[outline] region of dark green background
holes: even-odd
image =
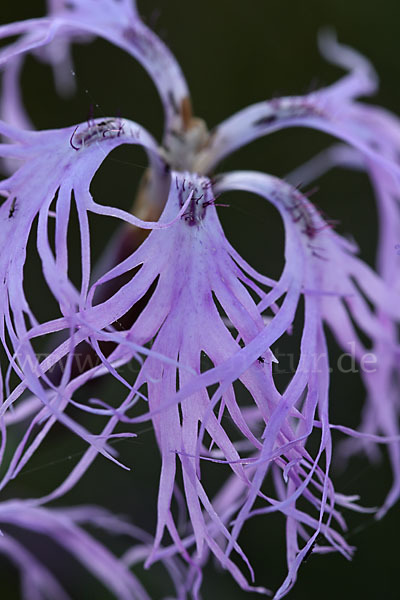
[[[355,47],[371,59],[381,78],[380,92],[373,101],[400,113],[398,22],[400,14],[398,1],[326,0],[282,1],[252,0],[246,4],[238,1],[143,0],[139,5],[146,18],[174,52],[188,79],[196,112],[211,127],[247,104],[278,95],[301,94],[334,81],[341,73],[319,57],[316,40],[319,28],[328,25],[335,27],[340,40]],[[88,45],[76,46],[74,52],[78,91],[75,97],[61,101],[55,94],[49,70],[31,57],[27,61],[23,79],[24,98],[37,128],[61,127],[86,120],[91,104],[97,105],[96,116],[120,115],[138,121],[159,137],[162,130],[162,108],[150,80],[134,60],[107,43],[99,40]],[[400,532],[400,517],[398,505],[378,524],[370,516],[349,516],[349,541],[358,548],[352,564],[337,556],[312,556],[300,571],[298,583],[288,596],[290,600],[351,598],[396,600],[400,595],[398,580],[398,536]],[[85,479],[65,499],[65,503],[100,503],[119,513],[129,514],[134,522],[153,529],[159,463],[152,433],[147,430],[136,441],[119,443],[122,459],[133,468],[128,475],[100,458]],[[338,230],[355,236],[365,259],[373,263],[376,243],[376,215],[370,186],[363,175],[335,172],[323,178],[313,199],[330,217],[341,220]],[[268,274],[277,275],[281,266],[282,232],[276,214],[259,200],[238,194],[232,197],[231,208],[220,212],[228,237],[250,262]],[[305,129],[280,132],[257,142],[226,160],[221,169],[258,169],[282,176],[332,141],[325,136]],[[60,427],[55,429],[47,444],[4,497],[39,495],[53,487],[69,469],[72,461],[64,458],[84,448]],[[241,538],[258,576],[257,583],[276,589],[284,577],[284,520],[278,516],[251,522]],[[143,152],[130,148],[120,148],[108,158],[92,185],[98,200],[129,207],[146,163]],[[363,503],[369,506],[381,501],[391,481],[385,454],[382,467],[371,467],[361,460],[352,461],[348,470],[337,477],[337,490],[344,493],[361,493]],[[357,376],[335,374],[332,387],[332,420],[356,424],[363,391]],[[77,565],[50,550],[41,539],[39,553],[66,579],[74,599],[109,597],[84,578]],[[254,597],[243,592],[223,573],[210,567],[203,586],[205,600],[228,597],[237,600]],[[35,1],[2,4],[1,22],[43,14],[43,3]],[[27,287],[36,286],[31,300],[39,314],[49,309],[37,288],[34,267],[27,275]],[[148,589],[158,598],[165,584],[160,569],[144,574]],[[100,254],[110,230],[96,220],[94,234],[94,255]],[[2,570],[2,599],[18,599],[15,576],[5,583]],[[109,383],[109,395],[120,391]],[[123,544],[117,541],[114,549],[122,552]],[[0,565],[0,569],[10,570],[8,562]]]

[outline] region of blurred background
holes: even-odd
[[[303,94],[334,81],[343,73],[320,58],[316,35],[325,25],[335,28],[340,41],[354,47],[371,60],[381,79],[379,94],[369,101],[400,113],[400,75],[398,27],[400,6],[397,0],[378,2],[359,0],[305,0],[301,2],[254,0],[248,3],[229,0],[211,1],[139,0],[139,8],[146,21],[174,52],[188,80],[196,115],[204,119],[210,128],[248,104],[280,95]],[[159,139],[162,131],[162,110],[155,89],[143,69],[125,53],[101,40],[74,46],[76,94],[63,100],[56,94],[50,69],[32,56],[28,57],[23,72],[23,98],[33,122],[38,129],[58,128],[87,120],[93,104],[95,117],[123,116],[139,122]],[[397,600],[400,596],[398,580],[398,539],[400,531],[400,507],[395,506],[382,522],[375,522],[373,516],[347,514],[349,530],[345,538],[358,549],[351,564],[338,555],[311,556],[301,569],[295,589],[287,596],[289,600],[352,598]],[[118,443],[121,459],[132,468],[128,474],[101,458],[72,492],[57,505],[95,503],[130,517],[132,521],[154,532],[159,464],[158,452],[151,429],[141,426],[139,438]],[[263,200],[237,193],[227,200],[230,209],[220,209],[220,216],[229,240],[253,266],[276,278],[282,266],[283,232],[277,215]],[[364,175],[336,170],[320,179],[312,200],[330,217],[339,221],[337,230],[356,239],[364,259],[373,265],[376,248],[376,212],[370,184]],[[221,164],[217,170],[252,169],[283,176],[334,141],[327,136],[304,129],[292,129],[271,135],[244,148]],[[56,427],[41,450],[2,498],[39,496],[54,488],[68,472],[85,447],[61,427]],[[243,532],[242,541],[257,575],[257,584],[277,589],[285,575],[284,519],[277,515],[251,521]],[[107,158],[93,181],[92,190],[98,200],[127,208],[133,203],[135,191],[146,166],[145,153],[132,147],[120,147]],[[373,506],[381,502],[392,480],[384,448],[380,465],[369,465],[363,457],[353,459],[344,471],[336,460],[336,485],[338,492],[360,495],[362,505]],[[74,600],[93,598],[100,600],[111,598],[74,561],[49,545],[47,540],[21,534],[23,541],[48,562],[61,577]],[[364,391],[358,375],[333,373],[331,396],[331,420],[357,426]],[[207,568],[203,589],[203,599],[231,598],[237,600],[257,598],[240,590],[228,575],[211,565]],[[44,2],[32,0],[28,3],[2,3],[1,23],[44,14]],[[50,309],[37,282],[38,264],[32,263],[26,283],[36,313],[44,319]],[[18,576],[7,561],[0,557],[2,599],[18,600]],[[153,599],[158,600],[167,585],[161,568],[139,573]],[[93,256],[99,256],[112,229],[99,219],[93,227]],[[119,393],[113,382],[103,381],[102,398]],[[118,554],[126,544],[117,539],[110,543]],[[211,490],[218,480],[218,472],[210,468]],[[331,339],[333,357],[339,352]]]

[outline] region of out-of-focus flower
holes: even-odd
[[[145,564],[180,554],[188,561],[188,575],[181,592],[198,598],[203,564],[211,552],[245,590],[268,591],[250,584],[231,556],[233,550],[253,572],[237,539],[248,518],[279,510],[286,518],[288,576],[274,597],[282,598],[294,584],[299,566],[310,552],[337,551],[349,558],[353,550],[342,536],[345,522],[340,509],[368,510],[355,504],[356,497],[338,494],[331,479],[332,429],[338,429],[352,438],[350,452],[360,439],[363,445],[388,444],[395,482],[379,514],[383,514],[400,496],[398,356],[399,284],[396,242],[399,238],[399,122],[382,110],[355,100],[376,89],[376,77],[368,62],[327,36],[322,45],[327,56],[350,71],[338,83],[303,97],[282,98],[250,106],[208,133],[205,124],[192,116],[188,89],[178,65],[163,44],[140,20],[135,6],[128,0],[74,1],[54,4],[48,17],[0,27],[0,37],[22,34],[18,40],[1,51],[0,60],[13,70],[2,114],[15,94],[21,54],[46,48],[46,57],[52,57],[61,38],[66,58],[75,35],[100,35],[134,55],[149,72],[159,91],[165,111],[165,133],[160,145],[139,125],[122,118],[95,119],[66,129],[38,132],[21,129],[26,123],[22,107],[0,126],[0,157],[21,162],[0,185],[5,200],[0,209],[1,340],[10,364],[4,376],[4,401],[1,408],[2,454],[6,446],[6,427],[14,420],[32,418],[1,480],[1,488],[17,476],[57,421],[88,442],[88,450],[59,487],[34,503],[40,504],[62,496],[76,484],[99,453],[119,464],[109,440],[133,433],[115,430],[151,419],[162,458],[155,539]],[[296,125],[325,131],[347,143],[300,169],[305,180],[337,164],[368,170],[377,192],[381,238],[377,272],[362,262],[353,243],[338,235],[304,195],[287,181],[251,171],[209,176],[223,157],[264,134]],[[257,272],[243,260],[226,239],[217,214],[221,194],[240,189],[260,196],[278,209],[285,228],[285,267],[277,282]],[[120,144],[142,145],[149,157],[149,172],[138,194],[143,212],[139,218],[115,206],[98,205],[88,189],[104,158]],[[329,327],[344,352],[351,343],[369,395],[360,431],[329,422],[329,358],[324,327]],[[109,216],[124,225],[152,231],[138,248],[113,265],[106,257],[100,274],[92,275],[89,215]],[[37,249],[45,281],[58,306],[58,317],[40,323],[33,313],[23,283],[27,243],[37,218]],[[290,331],[299,312],[303,315],[299,361],[283,394],[274,383],[272,345]],[[114,406],[101,397],[86,404],[76,401],[75,392],[90,380],[108,374],[116,378],[127,391]],[[68,237],[72,204],[78,213],[81,254],[81,280],[79,289],[70,281]],[[215,499],[211,499],[200,467],[204,460],[225,464],[232,473]],[[182,534],[171,507],[180,468],[189,525]],[[67,412],[70,405],[107,420],[102,431],[93,434]],[[94,363],[77,373],[74,368],[75,355],[83,342],[93,351]],[[140,372],[132,384],[117,369],[135,360]],[[42,361],[37,357],[35,343],[49,337],[50,351]],[[240,381],[253,405],[244,407],[235,387]],[[318,449],[312,452],[307,443],[312,433],[319,435]],[[134,323],[121,327],[127,314],[137,307]],[[376,369],[366,369],[366,354],[373,356]],[[62,364],[60,379],[51,378],[51,370]],[[166,530],[173,544],[168,548],[161,548]],[[234,435],[224,425],[225,416],[236,426]],[[265,484],[268,471],[272,470],[274,489]],[[54,244],[48,232],[55,221]],[[149,410],[138,414],[144,399]],[[11,372],[20,382],[11,387]],[[318,535],[326,541],[316,546]],[[364,336],[372,347],[366,351]]]
[[[71,597],[45,563],[48,559],[45,552],[41,558],[40,539],[44,536],[51,540],[53,553],[58,547],[67,552],[85,568],[116,597],[125,600],[150,600],[150,597],[140,582],[127,567],[133,563],[133,552],[129,551],[120,559],[113,555],[107,548],[84,529],[83,524],[91,526],[113,535],[119,535],[135,539],[135,562],[143,562],[150,551],[151,545],[151,537],[139,528],[96,507],[88,506],[75,507],[67,509],[49,509],[41,507],[33,507],[22,501],[9,501],[0,504],[0,522],[3,529],[0,538],[0,553],[5,555],[17,567],[21,574],[21,596],[24,600],[53,598],[57,600],[67,600]],[[184,589],[184,580],[177,559],[172,557],[164,560],[176,590]],[[29,543],[24,543],[24,537],[28,531]],[[34,543],[37,535],[37,547]]]

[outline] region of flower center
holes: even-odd
[[[205,122],[201,119],[195,118],[191,118],[187,128],[183,130],[170,130],[166,136],[166,140],[161,150],[163,157],[172,169],[179,171],[194,171],[193,166],[196,158],[199,153],[206,145],[209,139],[209,133]]]

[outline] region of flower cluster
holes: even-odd
[[[87,443],[87,449],[63,482],[42,497],[0,503],[1,522],[48,535],[74,555],[119,599],[150,597],[127,567],[138,561],[164,563],[176,588],[176,599],[200,598],[203,567],[212,554],[244,590],[268,594],[268,589],[255,586],[253,571],[239,539],[246,522],[256,515],[278,512],[285,517],[288,575],[274,597],[280,599],[293,587],[300,566],[310,553],[336,551],[350,559],[353,549],[345,539],[343,510],[376,511],[358,506],[356,497],[338,493],[331,477],[332,429],[348,437],[342,449],[346,456],[362,449],[373,455],[377,444],[387,444],[394,483],[377,515],[382,516],[400,498],[399,364],[400,280],[396,244],[400,239],[399,177],[400,124],[391,114],[356,99],[374,92],[378,81],[368,61],[327,35],[320,44],[326,57],[349,72],[335,84],[305,96],[278,98],[247,107],[209,132],[204,122],[192,115],[189,90],[178,64],[160,39],[141,21],[133,0],[49,0],[47,16],[0,27],[0,38],[17,38],[0,49],[3,78],[0,130],[0,153],[7,175],[0,183],[3,202],[0,208],[0,330],[4,359],[0,410],[2,475],[0,489],[4,489],[28,463],[57,422]],[[53,66],[59,92],[71,88],[71,44],[77,39],[88,41],[100,36],[132,55],[147,70],[159,92],[165,115],[164,137],[158,142],[140,125],[121,117],[94,119],[59,130],[33,131],[22,102],[18,85],[24,56],[31,51]],[[112,439],[136,436],[138,423],[152,423],[162,460],[154,537],[98,508],[50,509],[44,505],[68,493],[86,473],[99,453],[124,469],[116,454]],[[376,271],[359,259],[357,245],[337,233],[293,182],[307,183],[335,166],[366,170],[375,189],[379,220],[379,245]],[[226,238],[217,211],[225,193],[238,190],[256,194],[278,209],[285,231],[284,268],[277,281],[258,272],[241,257]],[[323,131],[342,141],[282,180],[263,173],[244,171],[214,175],[220,161],[238,148],[274,131],[299,126]],[[95,201],[89,186],[110,151],[125,143],[143,147],[150,163],[137,194],[135,214]],[[330,353],[326,338],[327,328],[345,353],[350,345],[361,368],[366,355],[373,357],[375,369],[360,368],[367,395],[359,430],[330,422]],[[52,573],[7,533],[0,540],[0,548],[21,568],[23,598],[68,597]],[[34,314],[24,282],[28,243],[34,235],[43,279],[58,309],[45,321]],[[279,390],[274,377],[274,344],[297,327],[301,313],[299,358],[285,391]],[[99,266],[91,268],[91,215],[111,218],[121,226]],[[84,522],[133,537],[139,542],[119,560],[81,527]],[[71,212],[76,210],[81,259],[79,284],[71,279]],[[210,461],[220,466],[223,484],[216,495],[209,492],[203,464]],[[105,376],[119,381],[120,397],[111,402],[101,390]],[[98,379],[97,398],[84,401],[76,393]],[[179,490],[185,516],[183,526],[172,501]],[[121,368],[134,362],[139,372],[132,382]],[[44,357],[37,353],[38,346],[49,348]],[[10,442],[6,435],[18,424]],[[86,355],[84,368],[76,357]]]

